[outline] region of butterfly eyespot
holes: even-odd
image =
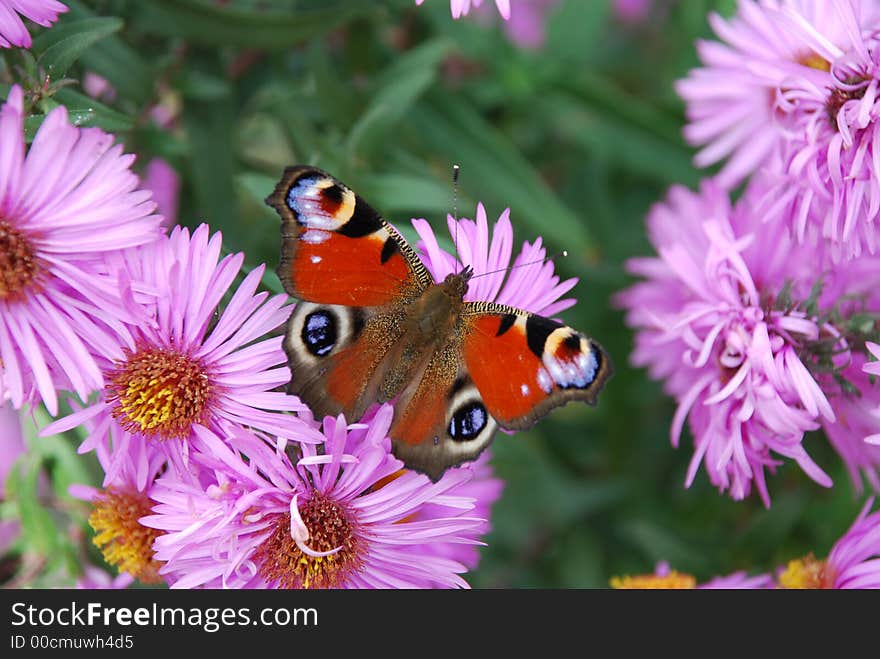
[[[330,313],[324,310],[319,310],[308,315],[304,321],[301,335],[303,343],[310,353],[318,357],[324,357],[332,350],[336,343],[338,334],[336,318]]]
[[[449,429],[449,434],[451,438],[457,441],[468,441],[476,438],[486,426],[488,422],[488,414],[483,404],[477,401],[473,401],[455,411],[450,422]]]

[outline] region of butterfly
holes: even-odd
[[[498,429],[521,430],[529,427],[555,407],[577,399],[595,406],[597,395],[613,372],[607,353],[596,342],[562,323],[513,307],[486,301],[464,301],[473,270],[467,265],[438,284],[404,237],[346,185],[322,170],[307,166],[288,167],[267,201],[281,216],[282,246],[278,274],[288,295],[299,299],[289,319],[283,344],[292,376],[288,390],[310,406],[316,418],[344,413],[347,419],[359,419],[374,402],[396,401],[390,433],[393,453],[409,467],[437,481],[448,468],[475,459],[488,446]]]

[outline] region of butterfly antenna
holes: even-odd
[[[529,266],[535,264],[541,264],[554,260],[559,257],[568,257],[568,250],[562,250],[558,252],[547,256],[541,259],[525,263],[522,263],[491,271],[473,275],[470,279],[475,279],[479,277],[485,276],[502,272],[509,272],[517,268]]]
[[[458,185],[458,181],[460,170],[460,166],[457,164],[453,164],[453,216],[455,224],[454,241],[456,271],[458,268],[459,262],[458,239],[458,226],[457,207]]]

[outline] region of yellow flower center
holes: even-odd
[[[210,380],[202,365],[197,361],[170,349],[151,347],[142,347],[133,353],[127,352],[125,361],[117,365],[116,370],[109,374],[108,399],[112,405],[112,414],[126,430],[159,439],[187,438],[194,423],[205,423],[212,391]]]
[[[817,559],[811,554],[803,558],[789,561],[785,570],[778,579],[779,587],[786,589],[825,589],[831,587],[830,579],[826,572],[826,561]]]
[[[358,538],[355,532],[355,525],[346,509],[338,503],[315,493],[312,498],[299,506],[299,513],[309,533],[307,548],[317,553],[331,551],[341,546],[340,551],[328,556],[311,556],[303,551],[292,536],[290,514],[277,515],[273,530],[255,551],[252,558],[259,567],[259,573],[266,582],[280,589],[321,589],[336,588],[343,584],[347,577],[358,570],[361,564]]]
[[[694,589],[696,586],[696,579],[691,575],[685,574],[672,570],[667,574],[662,576],[656,575],[641,575],[617,577],[612,577],[610,581],[610,586],[615,589]]]
[[[89,523],[96,533],[93,542],[100,549],[107,563],[115,566],[122,572],[127,572],[144,584],[160,583],[163,581],[158,572],[162,564],[153,558],[152,544],[162,531],[143,526],[138,522],[139,518],[151,513],[151,501],[142,493],[130,490],[122,490],[111,487],[105,490],[94,499],[92,512],[89,517]]]
[[[831,66],[829,62],[819,55],[812,51],[800,57],[795,60],[801,65],[821,71],[830,72]]]
[[[45,268],[45,264],[37,257],[33,246],[28,237],[5,220],[0,217],[0,301],[19,301],[24,298],[27,290],[35,285]]]

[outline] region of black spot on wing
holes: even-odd
[[[515,324],[517,317],[515,314],[505,314],[501,317],[501,321],[496,336],[501,336],[506,332]]]
[[[580,347],[581,337],[576,333],[572,333],[567,336],[562,343],[567,348],[574,352],[580,351]]]
[[[563,326],[562,324],[547,318],[535,315],[532,315],[527,318],[526,325],[526,333],[527,343],[530,349],[539,359],[543,357],[544,347],[550,334],[557,329]]]
[[[480,401],[472,401],[454,411],[448,430],[449,435],[454,441],[463,442],[469,441],[477,438],[488,423],[488,415],[486,409]]]
[[[381,263],[386,263],[395,253],[399,253],[400,251],[398,244],[393,238],[389,236],[383,245],[380,257]]]
[[[604,356],[602,351],[596,344],[592,344],[591,351],[594,361],[595,359],[595,366],[594,377],[589,384],[592,384],[592,382],[595,378],[602,370],[604,360]]]
[[[356,197],[354,211],[351,217],[342,227],[338,229],[338,233],[351,238],[360,238],[371,234],[377,231],[383,227],[383,222],[378,213],[374,210],[359,197]]]
[[[455,381],[449,393],[449,398],[451,399],[458,392],[469,382],[469,378],[465,375],[460,375]]]
[[[344,197],[344,191],[339,185],[335,183],[325,188],[320,192],[328,202],[335,204],[338,206],[342,204]]]

